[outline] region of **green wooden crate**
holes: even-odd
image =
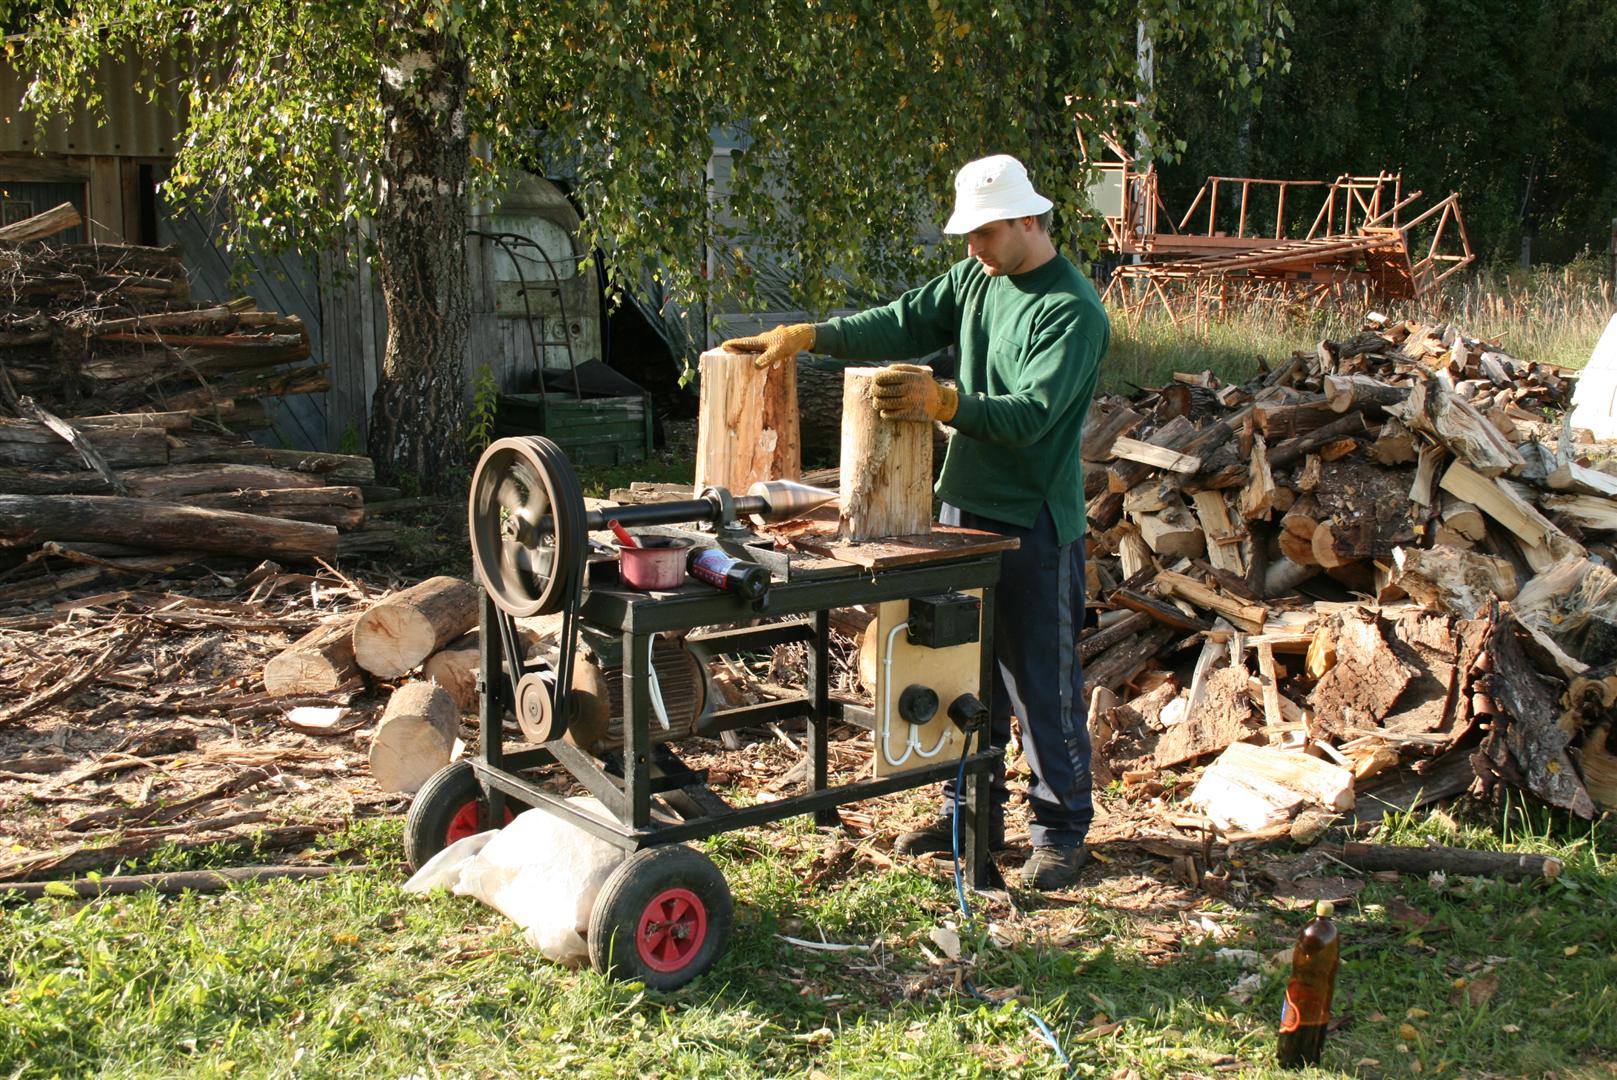
[[[543,399],[537,394],[500,394],[495,415],[496,436],[543,435],[555,441],[575,464],[612,465],[644,460],[650,455],[653,437],[651,404],[648,395],[573,399],[555,393]]]

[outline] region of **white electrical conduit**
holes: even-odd
[[[932,758],[940,753],[949,739],[949,732],[946,727],[932,750],[922,750],[919,740],[919,726],[911,724],[903,754],[895,759],[892,754],[890,739],[893,694],[892,661],[894,642],[898,633],[908,628],[909,624],[908,619],[894,626],[887,635],[882,663],[883,667],[882,681],[884,689],[881,720],[878,740],[883,757],[890,766],[901,767],[913,756],[918,754],[922,758]]]
[[[647,659],[648,685],[652,705],[656,716],[663,730],[668,731],[671,726],[661,692],[654,664],[654,650],[656,634],[648,636]]]

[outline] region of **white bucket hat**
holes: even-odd
[[[955,179],[956,199],[954,211],[943,231],[949,234],[966,234],[992,221],[1040,215],[1052,208],[1052,202],[1035,191],[1021,162],[1012,156],[1000,154],[972,161],[960,169]]]

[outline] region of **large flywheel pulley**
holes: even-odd
[[[473,476],[469,501],[469,529],[475,573],[499,609],[517,618],[561,611],[582,577],[588,549],[586,514],[579,480],[558,444],[538,435],[498,439],[483,452]]]

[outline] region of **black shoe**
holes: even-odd
[[[1069,888],[1077,882],[1080,870],[1087,862],[1089,857],[1086,845],[1060,846],[1035,847],[1032,854],[1021,870],[1020,880],[1023,887],[1043,891],[1055,891]]]
[[[910,856],[938,853],[952,854],[954,848],[953,837],[954,819],[946,814],[921,828],[901,834],[895,843],[895,854]],[[988,847],[995,852],[1006,848],[1003,824],[991,830]],[[965,843],[964,828],[962,824],[961,844],[963,849]]]

